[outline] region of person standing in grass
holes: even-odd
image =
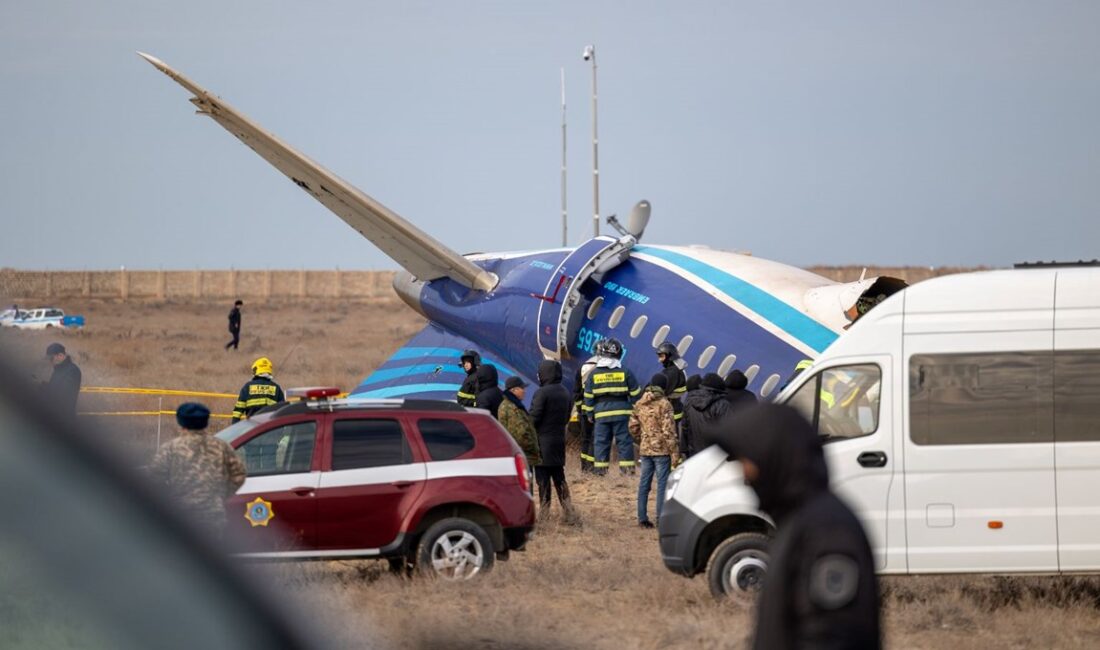
[[[236,300],[233,307],[228,316],[228,329],[233,339],[224,346],[227,351],[230,347],[236,350],[239,346],[241,323],[241,308],[244,303],[240,300]]]
[[[648,517],[648,498],[655,473],[657,480],[657,489],[655,509],[658,523],[662,510],[670,466],[678,462],[679,444],[673,406],[665,394],[668,384],[668,377],[663,373],[658,373],[653,376],[638,402],[634,406],[628,424],[630,432],[639,447],[641,474],[637,496],[637,507],[638,525],[642,528],[653,528],[654,524]]]
[[[532,469],[541,463],[538,435],[531,417],[522,401],[525,395],[526,383],[518,376],[508,377],[505,383],[505,390],[498,411],[498,421],[514,438],[526,456],[528,467]]]

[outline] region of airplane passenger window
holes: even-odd
[[[693,335],[685,335],[679,342],[677,345],[677,349],[680,355],[685,356],[693,341]]]
[[[609,328],[615,328],[620,322],[625,312],[625,306],[621,305],[616,307],[609,319],[608,324]]]
[[[589,320],[594,319],[601,307],[603,303],[603,296],[599,296],[594,299],[587,312],[587,316]]]
[[[653,347],[655,348],[665,341],[667,337],[670,330],[670,325],[662,325],[655,334],[653,338],[652,343]]]
[[[760,397],[767,397],[774,389],[780,380],[781,378],[779,374],[772,374],[766,380],[760,391]]]
[[[737,355],[733,354],[729,354],[725,358],[719,366],[716,373],[724,377],[733,367],[737,359]]]
[[[710,362],[716,352],[716,346],[711,345],[704,349],[699,358],[696,366],[701,369],[706,367]]]
[[[643,314],[637,318],[630,331],[631,338],[636,338],[640,335],[648,320],[647,316]]]
[[[759,365],[753,364],[744,373],[750,385],[753,381],[755,377],[758,373],[760,369]]]

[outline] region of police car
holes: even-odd
[[[18,329],[42,329],[68,327],[82,328],[84,324],[84,316],[66,316],[63,310],[51,307],[26,309],[10,309],[0,312],[0,326],[12,327]]]
[[[276,404],[216,434],[234,448],[248,469],[248,479],[227,503],[227,544],[240,557],[268,559],[387,558],[394,570],[415,569],[449,579],[464,580],[491,569],[496,559],[506,560],[511,550],[522,550],[536,521],[529,466],[519,446],[488,412],[448,402],[410,399],[362,400],[337,398],[338,388],[290,389],[287,397],[301,400]]]

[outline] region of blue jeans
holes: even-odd
[[[628,421],[628,416],[614,416],[595,420],[594,429],[594,468],[599,469],[605,469],[609,466],[611,440],[614,436],[618,450],[618,459],[620,468],[631,468],[635,466],[633,450],[634,444],[633,439],[629,432]]]
[[[666,485],[670,470],[670,456],[640,456],[641,473],[637,499],[638,522],[648,521],[647,510],[647,504],[652,480],[655,472],[657,479],[656,508],[656,518],[660,518],[665,498]]]

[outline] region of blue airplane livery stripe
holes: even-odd
[[[388,367],[377,370],[362,382],[361,386],[377,383],[412,375],[421,374],[427,376],[439,377],[443,375],[457,374],[465,377],[465,372],[458,367],[450,368],[445,365],[434,363]]]
[[[462,355],[463,349],[441,346],[435,346],[431,347],[406,347],[396,350],[386,362],[412,358],[419,358],[427,356],[436,357],[444,357],[457,359]],[[502,370],[511,371],[506,365],[481,353],[483,363],[489,363],[496,366]]]
[[[355,393],[352,397],[359,398],[377,398],[400,397],[416,393],[435,392],[444,393],[451,398],[461,385],[457,383],[421,383],[393,386]]]
[[[837,339],[838,334],[800,311],[765,291],[731,274],[682,254],[648,246],[636,246],[633,250],[671,263],[709,283],[728,296],[744,305],[817,352],[821,352]]]

